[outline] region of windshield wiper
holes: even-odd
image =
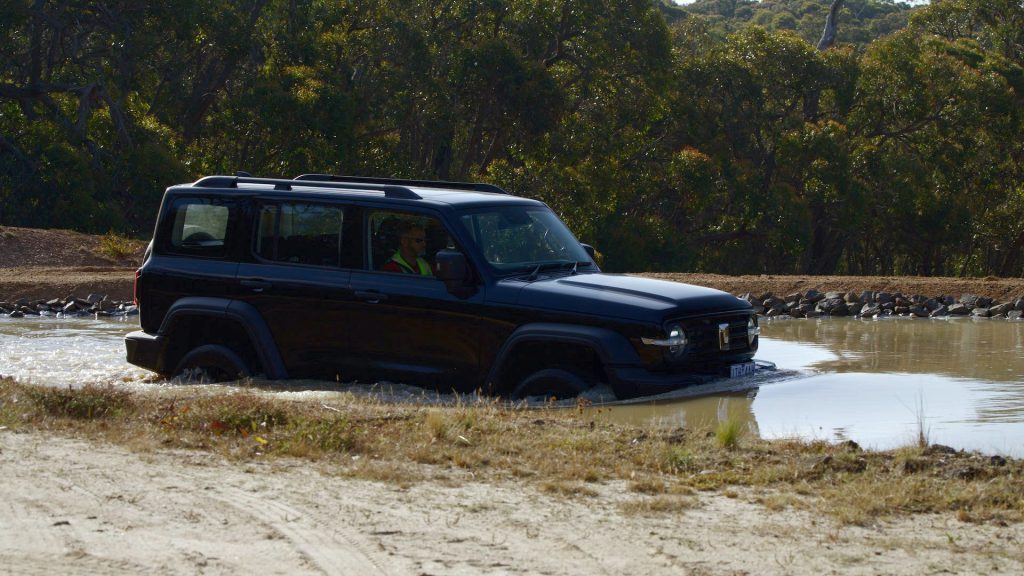
[[[538,264],[529,275],[527,275],[526,280],[530,282],[535,281],[538,277],[541,271],[549,269],[561,269],[571,265],[571,274],[575,274],[578,265],[589,265],[591,262],[568,261],[563,260],[559,261],[542,262]]]
[[[575,275],[579,266],[588,267],[592,265],[592,261],[589,260],[585,261],[578,261],[574,262],[571,270],[570,275]]]

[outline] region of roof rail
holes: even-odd
[[[476,182],[459,182],[385,178],[331,175],[327,174],[302,174],[294,180],[307,181],[346,182],[355,183],[408,186],[428,188],[435,188],[494,193],[510,194],[495,184]]]
[[[310,187],[357,191],[368,191],[383,192],[386,198],[417,199],[422,198],[407,187],[393,184],[366,182],[367,183],[355,182],[311,181],[307,182],[294,180],[250,177],[242,176],[219,176],[208,176],[196,181],[192,186],[208,188],[238,188],[238,184],[252,184],[273,185],[273,189],[279,191],[290,191],[297,187]]]

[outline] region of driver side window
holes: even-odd
[[[446,229],[438,219],[420,214],[407,212],[378,210],[371,212],[368,216],[369,249],[371,270],[377,271],[411,273],[422,276],[432,276],[437,252],[451,246],[452,242]]]

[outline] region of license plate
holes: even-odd
[[[757,365],[754,362],[746,362],[744,363],[729,365],[729,378],[735,378],[754,374]]]

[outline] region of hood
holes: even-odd
[[[523,285],[521,280],[505,280],[501,283],[519,282],[522,286],[515,298],[515,303],[527,307],[637,320],[641,319],[657,324],[668,318],[726,312],[743,312],[751,309],[749,303],[725,292],[709,288],[675,282],[632,276],[596,273],[542,279]]]

